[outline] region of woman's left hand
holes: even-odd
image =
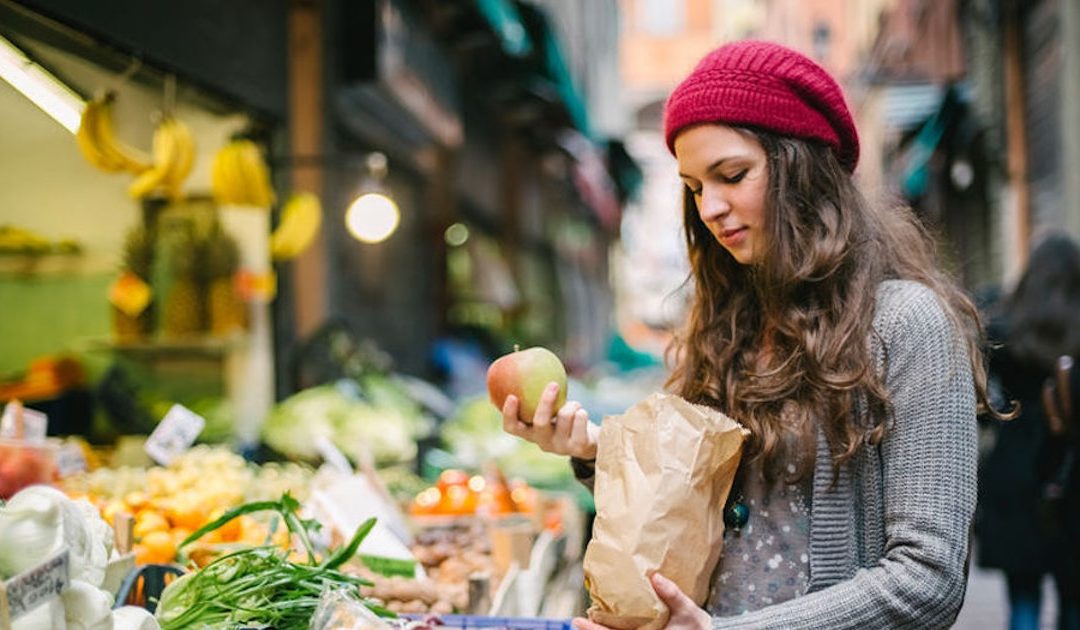
[[[665,630],[708,630],[711,626],[711,617],[680,590],[676,584],[658,573],[654,573],[651,578],[653,588],[662,601],[668,606],[670,614]],[[607,627],[583,618],[574,618],[573,625],[579,630],[612,630]]]

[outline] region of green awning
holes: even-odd
[[[585,136],[591,137],[591,131],[586,104],[576,86],[556,36],[549,23],[545,18],[543,31],[546,71],[555,83],[563,104],[575,126]]]
[[[511,56],[520,57],[528,55],[532,50],[532,42],[522,22],[520,14],[514,4],[509,0],[476,0],[477,7],[499,38],[504,51]]]

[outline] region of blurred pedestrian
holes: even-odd
[[[1001,318],[991,329],[1000,329],[1001,347],[990,353],[990,371],[1003,387],[1005,397],[1019,401],[1021,413],[1016,420],[997,426],[993,446],[981,468],[977,528],[979,564],[1005,571],[1012,630],[1038,629],[1040,620],[1042,584],[1045,576],[1052,575],[1058,595],[1059,629],[1080,630],[1080,499],[1075,452],[1075,420],[1066,414],[1066,406],[1054,401],[1069,400],[1068,377],[1057,378],[1054,371],[1062,355],[1080,358],[1080,246],[1063,233],[1046,237],[1032,252],[1026,270],[1002,307]],[[1043,397],[1046,386],[1054,386],[1054,396]]]
[[[773,43],[745,41],[724,46],[708,54],[670,96],[665,107],[665,135],[683,183],[682,208],[694,293],[687,325],[674,346],[675,367],[669,387],[686,399],[720,409],[752,430],[724,518],[729,526],[706,612],[660,576],[652,583],[672,613],[667,628],[814,628],[949,627],[960,609],[965,591],[970,526],[976,500],[976,410],[987,401],[978,316],[972,303],[935,263],[932,241],[909,210],[872,204],[858,191],[853,176],[860,152],[857,133],[839,85],[826,71],[804,55]],[[517,420],[517,401],[511,397],[503,408],[504,428],[551,451],[571,455],[578,476],[588,482],[596,440],[576,402],[554,410],[555,389],[549,389],[530,426]],[[577,619],[580,629],[602,630],[596,623]]]

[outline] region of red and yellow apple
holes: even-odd
[[[545,387],[552,382],[559,384],[559,393],[552,412],[556,411],[566,402],[566,371],[560,359],[551,351],[541,347],[534,347],[516,351],[498,358],[490,366],[487,373],[487,385],[492,402],[501,410],[508,395],[515,395],[520,402],[519,417],[522,422],[531,424]]]

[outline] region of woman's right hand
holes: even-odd
[[[590,422],[587,411],[576,401],[567,401],[558,411],[554,408],[559,389],[559,385],[553,382],[545,387],[530,426],[517,417],[521,402],[513,395],[507,396],[502,409],[504,430],[508,433],[537,444],[544,451],[591,461],[596,458],[597,443],[600,427]]]

